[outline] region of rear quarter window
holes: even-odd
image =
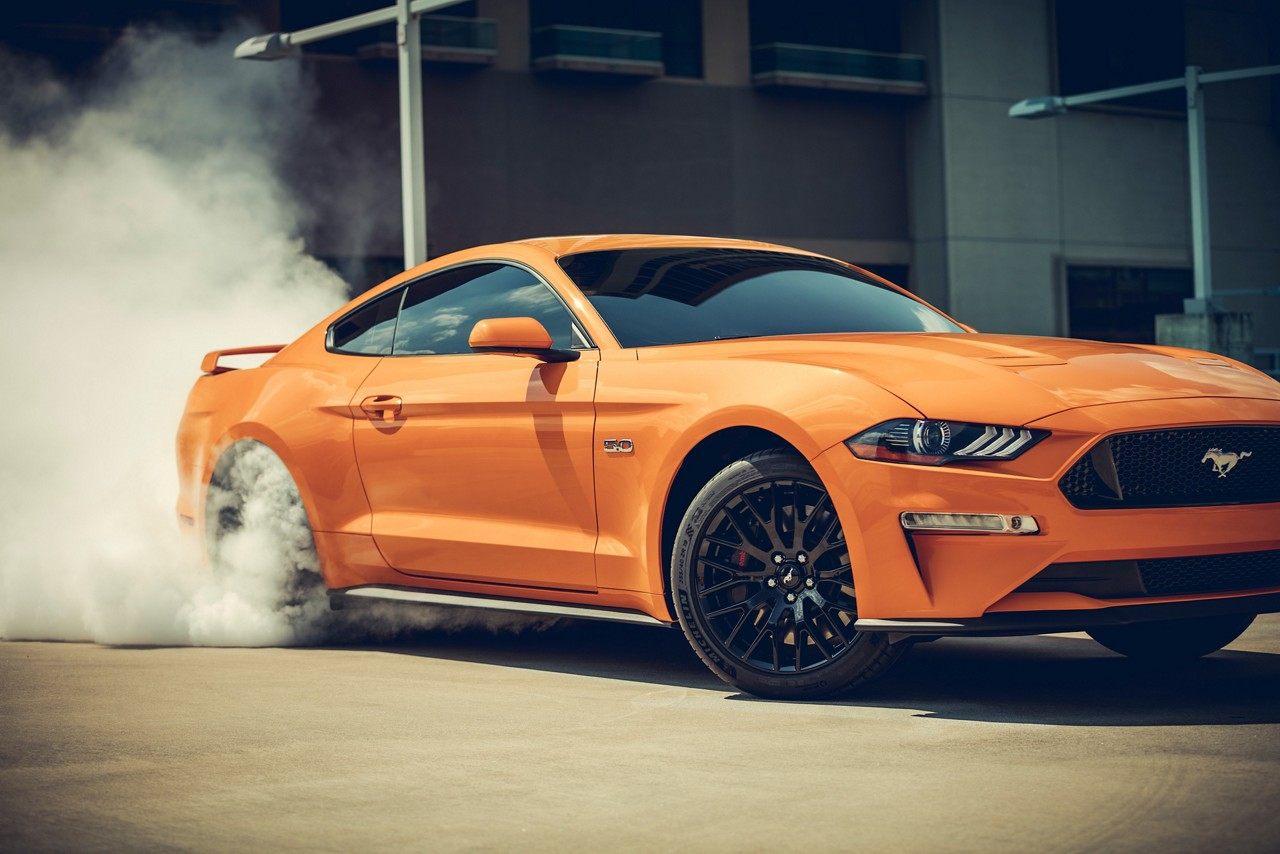
[[[392,351],[399,308],[404,289],[398,289],[393,292],[377,299],[349,314],[335,323],[331,329],[330,349],[337,352],[359,355],[389,355]]]

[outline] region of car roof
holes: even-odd
[[[595,235],[555,236],[523,239],[511,242],[537,247],[558,257],[583,252],[646,248],[730,248],[767,250],[809,255],[814,254],[802,249],[752,240],[684,235],[638,234],[599,234]]]

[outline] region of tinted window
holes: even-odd
[[[776,252],[729,249],[683,249],[661,248],[582,253],[561,258],[559,263],[598,310],[623,347],[656,345],[758,336],[879,331],[961,332],[961,328],[930,308],[894,290],[859,278],[855,272],[835,261]]]
[[[342,352],[365,355],[387,355],[391,353],[397,317],[402,291],[398,290],[375,300],[337,322],[333,327],[332,348]]]
[[[1155,343],[1155,315],[1182,313],[1183,299],[1193,297],[1193,273],[1186,269],[1160,268],[1154,269],[1082,266],[1071,265],[1067,270],[1070,335],[1075,338],[1132,343]]]
[[[572,347],[572,316],[549,287],[524,269],[507,265],[487,263],[454,268],[411,284],[406,296],[395,335],[394,353],[398,355],[472,353],[468,340],[475,324],[481,319],[528,316],[540,321],[553,338],[553,346],[566,349]]]

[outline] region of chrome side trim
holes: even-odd
[[[963,624],[954,622],[910,620],[861,618],[855,621],[855,629],[859,631],[901,631],[905,629],[918,631],[955,629],[963,628]]]
[[[330,591],[331,597],[355,597],[438,605],[501,610],[559,617],[581,618],[630,623],[667,628],[672,625],[640,612],[573,604],[536,601],[441,591],[429,591],[377,585],[371,585]]]

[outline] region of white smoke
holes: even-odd
[[[223,458],[211,484],[205,513],[210,567],[216,583],[199,591],[200,601],[193,602],[190,610],[191,636],[196,643],[208,636],[218,637],[223,627],[231,624],[269,644],[311,640],[319,635],[328,622],[329,612],[314,543],[298,491],[283,462],[263,444],[246,440],[233,446]]]
[[[310,92],[298,63],[255,64],[230,61],[233,38],[202,44],[175,34],[131,32],[124,37],[91,90],[74,90],[10,57],[0,56],[0,389],[7,410],[0,422],[0,638],[91,640],[135,644],[265,645],[317,641],[331,635],[336,625],[320,588],[309,530],[283,466],[265,448],[241,455],[229,489],[240,503],[242,525],[223,540],[212,569],[179,534],[175,521],[174,429],[203,352],[221,346],[289,341],[345,300],[343,282],[302,251],[299,213],[276,174],[305,125]],[[409,620],[434,622],[439,615],[416,615]]]

